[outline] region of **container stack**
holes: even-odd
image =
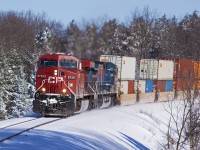
[[[139,77],[136,78],[140,80],[136,80],[135,76],[136,68],[136,57],[131,57],[111,55],[100,55],[100,61],[107,62],[111,62],[117,66],[118,83],[117,86],[118,91],[122,93],[127,95],[137,93],[138,90],[141,93],[148,93],[147,96],[152,96],[153,92],[164,92],[162,94],[166,94],[165,92],[169,93],[171,91],[183,91],[189,89],[200,88],[200,61],[194,61],[191,59],[141,59],[139,65]],[[145,94],[139,95],[144,96]]]
[[[101,55],[100,57],[100,61],[107,62],[111,62],[117,66],[118,70],[118,80],[119,78],[118,87],[119,91],[124,94],[133,94],[134,92],[134,84],[135,76],[136,62],[136,58],[134,57],[121,56],[113,55]]]
[[[173,61],[169,60],[165,60],[149,59],[141,59],[140,62],[140,73],[139,77],[140,79],[138,83],[138,87],[142,94],[143,93],[149,93],[153,92],[154,89],[156,89],[161,92],[172,91],[173,87],[173,79],[174,65]]]
[[[189,59],[170,59],[173,61],[174,65],[173,82],[174,89],[178,91],[183,91],[189,89],[187,88],[192,88],[192,84],[193,84],[192,82],[190,86],[188,83],[190,83],[191,77],[194,78],[192,77],[194,73],[194,68],[195,68],[193,60]]]

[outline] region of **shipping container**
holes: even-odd
[[[130,81],[121,81],[121,86],[120,91],[124,94],[133,94],[134,92],[134,82],[136,81],[132,80],[128,80]]]
[[[175,89],[177,89],[179,91],[192,90],[193,86],[193,82],[192,84],[189,78],[175,78],[174,83]]]
[[[121,81],[121,86],[120,91],[124,94],[128,94],[128,81]]]
[[[200,79],[200,61],[194,61],[194,73],[195,79]]]
[[[153,80],[146,80],[146,82],[145,93],[149,93],[153,92]]]
[[[176,59],[175,62],[176,62],[175,67],[176,65],[175,70],[176,74],[175,72],[176,77],[181,78],[190,77],[191,75],[192,73],[193,75],[194,69],[194,65],[192,60],[190,59]]]
[[[140,92],[141,93],[145,93],[146,89],[146,80],[139,80],[135,81],[135,85],[134,83],[135,88],[134,86],[135,91],[137,91],[137,88]]]
[[[167,60],[148,59],[141,59],[140,62],[140,79],[148,80],[173,80],[173,75],[174,65],[173,61]]]
[[[165,86],[165,91],[172,91],[173,89],[173,81],[171,80],[167,80]]]
[[[142,79],[147,80],[145,79],[153,80],[157,79],[158,69],[158,60],[154,59],[141,59],[140,62],[140,71],[139,78]]]
[[[129,80],[128,83],[128,94],[133,94],[134,92],[134,80]]]
[[[158,69],[158,78],[156,79],[161,80],[173,80],[174,65],[174,62],[169,60],[159,60]]]
[[[196,80],[193,85],[194,90],[196,88],[200,89],[200,80]]]
[[[136,64],[136,58],[134,57],[121,56],[111,55],[101,55],[100,57],[100,61],[107,62],[111,62],[115,64],[116,66],[117,64],[118,70],[118,78],[122,80],[135,80],[135,76]]]
[[[160,92],[164,92],[165,90],[166,80],[155,80],[153,81],[154,87],[157,87],[157,90]]]
[[[194,73],[195,81],[193,87],[193,88],[197,88],[200,89],[200,61],[194,61]]]

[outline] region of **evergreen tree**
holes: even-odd
[[[4,77],[4,73],[5,69],[4,70],[5,64],[5,60],[6,58],[5,53],[4,53],[2,48],[0,48],[0,67],[1,65],[0,74],[0,120],[5,119],[6,117],[6,111],[5,107],[6,109],[6,104],[4,104],[8,101],[6,101],[7,99],[5,97],[6,92],[4,83],[5,83]]]
[[[23,59],[24,59],[29,63],[27,64],[31,64],[33,67],[33,69],[32,69],[29,77],[31,78],[29,79],[32,85],[35,85],[35,78],[37,67],[37,62],[40,56],[48,53],[52,53],[54,52],[51,46],[52,33],[50,29],[48,27],[44,27],[46,28],[36,34],[35,37],[35,45],[36,47],[34,52],[30,52],[29,55],[23,56],[22,54]]]
[[[23,67],[22,62],[22,60],[20,56],[15,49],[7,53],[3,53],[3,51],[1,51],[1,60],[0,60],[2,67],[0,83],[1,85],[1,99],[0,97],[1,108],[0,106],[2,116],[5,118],[9,118],[23,116],[26,112],[26,104],[27,106],[25,99],[28,97],[25,94],[27,90],[27,84],[25,76],[21,68]]]

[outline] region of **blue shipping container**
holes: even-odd
[[[173,81],[171,80],[166,80],[165,89],[165,91],[172,91],[173,85]]]
[[[153,80],[146,80],[146,84],[145,93],[148,93],[153,92]]]

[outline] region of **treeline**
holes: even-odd
[[[129,56],[134,56],[139,59],[142,58],[192,58],[199,61],[200,45],[200,18],[199,14],[196,10],[191,14],[186,14],[182,19],[174,17],[169,18],[165,15],[156,18],[156,14],[151,13],[147,7],[142,11],[135,11],[129,18],[126,23],[120,23],[115,19],[103,19],[97,22],[92,22],[84,23],[80,25],[76,21],[72,20],[67,27],[63,26],[60,22],[48,19],[48,16],[44,14],[35,14],[31,11],[21,12],[15,12],[11,11],[7,12],[0,12],[0,96],[0,119],[2,118],[23,115],[26,107],[26,101],[28,88],[27,85],[34,85],[35,72],[36,68],[36,63],[39,56],[45,53],[53,53],[57,52],[72,53],[76,56],[83,58],[96,59],[102,54],[113,54]]]

